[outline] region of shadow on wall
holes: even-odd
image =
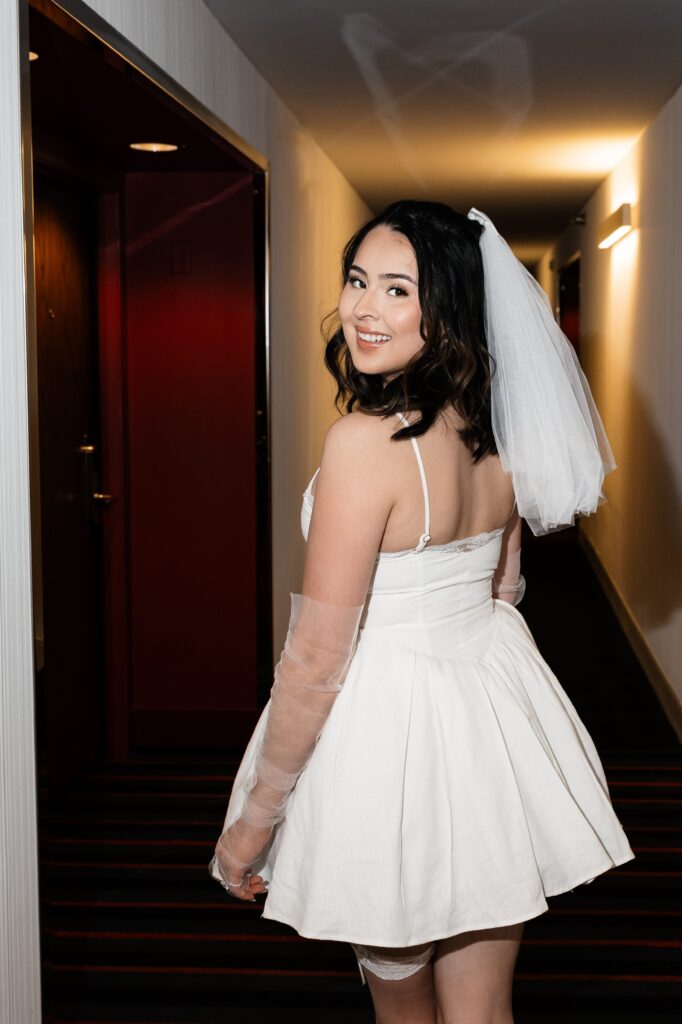
[[[620,442],[614,453],[618,466],[606,482],[609,503],[602,510],[602,523],[587,529],[588,538],[595,541],[607,569],[612,575],[614,567],[623,597],[645,631],[668,623],[682,603],[682,501],[675,479],[675,471],[668,458],[666,440],[652,419],[647,402],[635,380],[631,380],[627,389],[628,412],[622,419]],[[623,520],[616,532],[615,516]],[[609,564],[615,559],[617,566]]]

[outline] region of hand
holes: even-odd
[[[254,894],[267,891],[267,884],[260,875],[249,874],[249,868],[268,843],[274,827],[256,828],[246,823],[240,817],[220,836],[215,850],[219,871],[226,882],[234,883],[243,880],[243,885],[239,887],[234,886],[227,890],[230,894],[241,900],[254,900]]]

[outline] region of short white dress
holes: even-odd
[[[391,947],[415,945],[464,932],[526,921],[548,910],[547,897],[567,891],[635,857],[613,808],[603,768],[594,744],[570,699],[539,652],[522,614],[511,604],[492,598],[492,578],[500,557],[502,529],[439,545],[428,545],[429,517],[428,492],[419,446],[413,437],[425,502],[425,531],[415,549],[378,553],[349,671],[308,763],[296,783],[287,815],[252,868],[270,882],[262,917],[283,922],[305,937]],[[270,702],[259,718],[235,778],[223,829],[238,817]],[[311,489],[317,470],[304,492],[301,521],[306,540],[314,501]],[[217,863],[210,872],[220,882]]]

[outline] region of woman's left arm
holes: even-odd
[[[493,580],[493,597],[517,605],[524,596],[526,585],[525,579],[520,571],[522,527],[522,520],[516,508],[506,525],[503,534],[500,556]]]
[[[325,439],[308,538],[301,594],[292,594],[292,609],[284,650],[276,668],[269,709],[250,778],[245,783],[245,800],[239,817],[221,837],[215,850],[227,880],[239,881],[269,840],[274,825],[285,817],[291,792],[313,751],[343,683],[354,652],[359,624],[376,558],[393,501],[385,459],[385,439],[362,413],[343,417],[332,425]],[[234,895],[250,898],[253,891],[246,882],[242,889],[232,888]]]

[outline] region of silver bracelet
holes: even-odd
[[[225,888],[236,887],[243,887],[245,874],[240,882],[235,883],[231,883],[225,880],[220,869],[217,853],[216,855],[215,853],[208,866],[209,870],[209,874]],[[212,870],[214,863],[218,868],[218,873],[220,877],[217,880],[213,874]]]

